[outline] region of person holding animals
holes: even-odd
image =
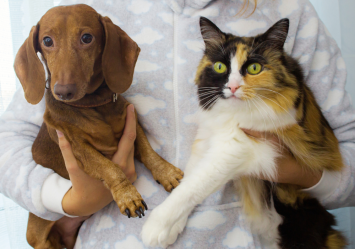
[[[277,182],[291,183],[301,186],[316,197],[328,208],[355,205],[353,186],[349,184],[355,171],[354,160],[354,110],[344,90],[346,74],[340,52],[334,40],[330,38],[308,0],[276,1],[258,1],[257,8],[252,1],[247,5],[242,1],[186,1],[152,1],[144,0],[128,2],[95,1],[91,6],[103,16],[109,16],[114,23],[120,26],[141,48],[131,86],[123,95],[137,110],[139,120],[152,146],[164,159],[184,171],[196,129],[193,117],[198,110],[196,91],[193,81],[203,48],[198,23],[200,16],[206,16],[223,29],[241,36],[251,36],[264,32],[280,18],[290,18],[290,28],[285,48],[288,53],[299,59],[306,75],[306,84],[312,89],[319,104],[327,109],[322,110],[339,141],[345,167],[341,173],[325,172],[303,172],[291,155],[279,158]],[[6,113],[0,119],[2,141],[0,148],[0,191],[37,216],[48,220],[57,221],[54,226],[69,249],[74,246],[77,228],[85,220],[79,231],[75,248],[113,248],[143,248],[140,233],[145,219],[127,219],[112,201],[112,195],[100,180],[89,177],[78,165],[69,143],[59,130],[57,137],[71,181],[60,177],[52,171],[34,162],[30,150],[42,124],[45,105],[43,100],[34,107],[25,101],[23,90],[18,90]],[[259,238],[252,235],[244,220],[232,183],[228,183],[204,201],[191,215],[186,228],[171,248],[235,248],[257,248],[261,247]],[[126,126],[116,152],[111,159],[120,165],[129,180],[134,181],[136,177],[135,185],[148,207],[147,215],[169,195],[141,163],[133,161],[134,113],[128,110]],[[345,97],[339,100],[332,98],[334,91],[340,91]],[[258,138],[265,136],[254,131],[244,131]],[[327,53],[329,60],[321,60],[321,53]],[[66,0],[61,4],[73,4],[71,0]],[[244,8],[245,14],[238,16],[238,12]],[[81,216],[73,219],[65,216]],[[50,75],[52,67],[47,67]],[[41,36],[39,42],[45,42]]]

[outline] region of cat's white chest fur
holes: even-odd
[[[255,116],[249,119],[250,123],[245,121],[249,115],[242,112],[243,108],[233,110],[228,100],[221,100],[210,110],[199,113],[199,126],[189,161],[185,169],[185,175],[180,184],[164,202],[153,210],[143,227],[142,234],[143,242],[149,246],[160,246],[165,247],[175,242],[179,233],[184,229],[189,215],[195,206],[201,203],[208,196],[225,184],[230,180],[238,181],[241,176],[252,176],[256,177],[262,175],[272,179],[276,179],[276,168],[275,159],[279,156],[276,148],[270,141],[257,141],[248,137],[240,128],[255,128],[254,124],[259,118],[263,123],[258,130],[266,130],[270,127],[278,127],[274,121],[279,120],[279,124],[291,124],[295,121],[287,115],[281,117],[265,119]],[[283,221],[271,205],[269,209],[261,210],[262,215],[249,219],[253,232],[260,234],[264,245],[268,245],[268,248],[278,248],[277,242],[279,237],[277,227]],[[248,195],[255,195],[255,200],[259,194],[257,189],[251,189]],[[175,207],[179,207],[178,211]]]
[[[292,125],[297,123],[296,118],[296,111],[294,108],[286,110],[282,113],[277,113],[270,107],[261,100],[257,99],[246,101],[235,98],[231,98],[227,99],[222,99],[216,102],[216,103],[211,110],[202,112],[199,117],[199,127],[203,126],[207,124],[218,129],[218,125],[236,125],[240,128],[249,129],[259,131],[269,131]]]

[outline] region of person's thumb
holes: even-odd
[[[59,143],[59,146],[63,156],[67,170],[70,172],[76,169],[77,169],[77,164],[75,156],[73,154],[70,143],[67,141],[63,133],[62,132],[57,130],[58,139]]]

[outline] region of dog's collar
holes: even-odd
[[[76,104],[68,102],[66,104],[70,105],[71,106],[83,108],[89,108],[102,106],[111,102],[116,102],[118,94],[116,93],[114,93],[112,97],[113,98],[110,98],[106,100],[105,100],[101,103],[86,105],[80,104]]]
[[[73,102],[63,102],[71,106],[82,108],[90,108],[102,106],[112,102],[116,102],[118,97],[118,93],[114,93],[107,87],[103,87],[105,88],[100,88],[93,93],[92,94],[88,94],[81,99],[77,101]]]

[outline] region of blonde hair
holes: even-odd
[[[241,9],[236,15],[243,16],[246,12],[248,9],[250,0],[244,0],[244,3]],[[255,11],[257,7],[257,4],[258,0],[252,0],[255,2],[253,10],[247,17],[251,16]]]

